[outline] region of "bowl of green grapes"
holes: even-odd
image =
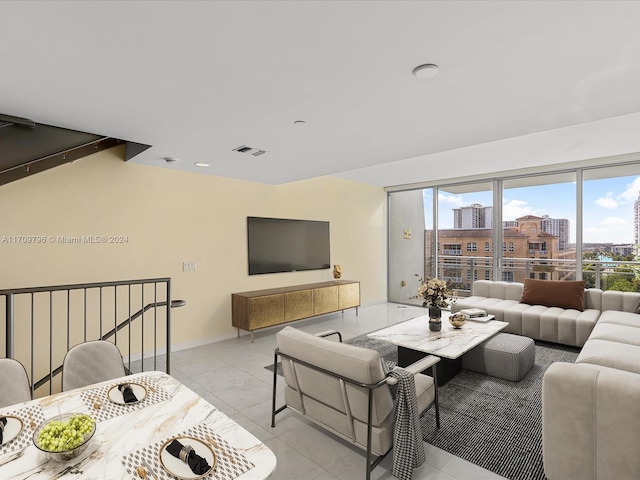
[[[89,443],[95,432],[96,424],[93,418],[85,414],[71,413],[73,414],[63,414],[46,421],[37,428],[33,435],[33,440],[34,444],[44,455],[47,459],[55,461],[66,461],[74,458],[79,455],[88,447]]]

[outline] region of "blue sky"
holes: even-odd
[[[584,228],[583,239],[585,243],[605,242],[610,243],[633,243],[633,205],[640,191],[640,176],[629,176],[585,181],[583,190],[584,218]],[[545,214],[552,218],[568,218],[571,224],[570,241],[575,242],[575,221],[576,215],[575,182],[506,189],[504,195],[503,216],[505,220],[511,220],[528,214],[541,216]],[[487,191],[461,194],[450,194],[444,189],[439,192],[440,216],[440,228],[452,228],[453,216],[452,209],[474,203],[480,203],[487,206],[492,205],[492,193]],[[425,190],[424,195],[427,225],[431,226],[431,190]]]

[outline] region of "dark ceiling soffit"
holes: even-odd
[[[27,163],[5,169],[0,172],[0,186],[47,170],[76,160],[100,151],[123,143],[122,140],[105,137],[94,142],[76,147],[63,152],[50,155],[46,157],[36,159]]]
[[[127,140],[125,148],[125,161],[129,161],[136,156],[152,147],[149,145],[128,141]]]
[[[150,146],[118,139],[41,124],[37,124],[27,119],[0,114],[0,186],[11,182],[55,167],[124,143],[126,160],[129,160],[150,147]]]

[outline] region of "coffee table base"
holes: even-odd
[[[449,359],[441,357],[441,361],[437,365],[437,383],[439,387],[445,384],[462,370],[462,360],[460,356],[458,359]],[[398,366],[403,367],[410,365],[415,362],[430,355],[430,354],[423,352],[400,346],[398,346]]]

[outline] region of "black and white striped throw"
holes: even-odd
[[[412,478],[413,469],[421,465],[426,460],[418,410],[414,376],[406,370],[397,367],[388,373],[389,376],[398,379],[398,384],[390,386],[394,401],[395,416],[394,435],[394,446],[392,474],[402,480],[408,480]]]

